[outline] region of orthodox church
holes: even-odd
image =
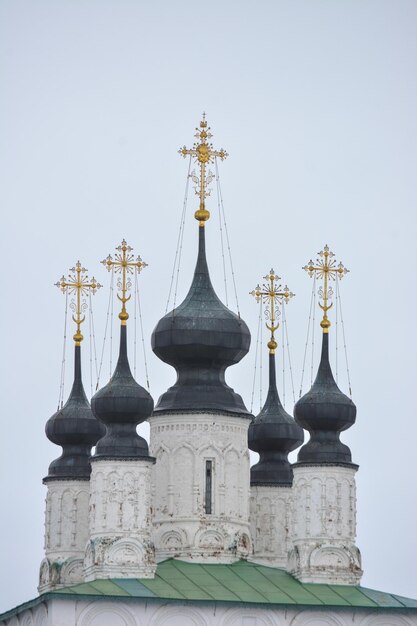
[[[202,118],[193,148],[179,151],[195,160],[199,168],[198,252],[193,280],[185,300],[157,322],[151,340],[154,354],[177,371],[177,380],[156,402],[132,376],[127,349],[129,272],[139,272],[144,265],[124,240],[113,259],[110,255],[103,263],[120,272],[120,340],[118,361],[110,381],[88,401],[82,384],[82,295],[99,287],[78,262],[68,280],[64,276],[57,286],[76,294],[74,349],[74,381],[68,400],[46,423],[46,437],[62,448],[62,455],[51,463],[46,477],[45,554],[40,567],[38,597],[1,615],[0,626],[349,626],[417,626],[417,601],[361,587],[362,563],[356,542],[356,471],[350,449],[340,441],[340,433],[355,424],[356,406],[337,386],[329,362],[329,281],[341,278],[348,270],[336,263],[328,246],[303,269],[322,278],[322,351],[312,388],[296,403],[293,418],[283,408],[276,385],[275,357],[276,305],[292,296],[287,287],[282,288],[273,269],[252,295],[269,303],[269,389],[263,409],[254,417],[247,409],[240,394],[225,383],[225,370],[242,360],[250,349],[250,332],[244,321],[221,302],[211,284],[206,255],[208,165],[227,153],[213,150],[208,123]],[[137,434],[136,426],[148,419],[150,426],[150,444]],[[250,468],[249,449],[259,453],[259,461]],[[291,465],[287,455],[298,448],[298,461]]]

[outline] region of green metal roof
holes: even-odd
[[[300,583],[284,570],[242,561],[229,565],[192,563],[170,559],[159,564],[154,579],[118,579],[98,580],[73,586],[44,594],[38,598],[0,616],[1,620],[16,614],[47,599],[58,598],[139,600],[142,598],[148,601],[163,599],[183,603],[228,603],[280,608],[306,608],[359,609],[376,610],[385,609],[417,613],[417,600],[356,586]]]
[[[417,610],[417,601],[360,587],[341,585],[313,584],[301,583],[283,570],[242,561],[229,565],[191,563],[170,559],[158,564],[155,579],[123,579],[101,580],[82,584],[60,590],[53,593],[78,596],[87,595],[114,597],[122,597],[172,599],[183,601],[217,602],[291,606],[295,605],[323,607],[390,608],[413,608]]]

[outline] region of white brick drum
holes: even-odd
[[[154,506],[154,539],[158,561],[171,557],[204,562],[229,563],[249,555],[251,551],[249,523],[249,454],[247,444],[247,433],[250,422],[248,418],[219,414],[197,413],[192,414],[157,415],[150,418],[150,453],[158,459],[153,469],[152,498]],[[209,515],[205,513],[206,461],[212,461],[212,511]]]
[[[286,569],[289,546],[289,535],[292,491],[291,487],[276,486],[272,485],[268,486],[252,485],[251,489],[250,510],[250,523],[253,546],[253,555],[250,560],[257,563]]]
[[[90,537],[85,556],[85,577],[87,581],[102,578],[153,577],[155,570],[154,550],[151,538],[151,502],[150,489],[151,469],[153,464],[152,460],[107,460],[98,458],[92,460],[90,513]]]
[[[294,472],[291,536],[292,545],[289,558],[288,571],[303,582],[346,584],[354,585],[359,584],[362,573],[360,552],[355,544],[356,532],[356,491],[355,480],[356,466],[328,465],[295,465]]]
[[[41,563],[38,588],[40,593],[83,581],[83,565],[85,546],[89,536],[89,480],[64,480],[47,480],[47,489],[45,519],[45,557]]]

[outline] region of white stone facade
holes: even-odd
[[[290,546],[290,520],[292,491],[291,487],[268,485],[251,485],[250,512],[250,524],[253,547],[253,553],[251,560],[260,564],[283,568],[287,566],[288,553]]]
[[[154,513],[154,541],[158,561],[171,557],[178,557],[184,560],[197,560],[201,562],[230,563],[251,553],[249,520],[250,472],[247,432],[250,422],[248,418],[219,414],[197,413],[155,415],[150,418],[150,453],[158,459],[153,469],[152,488],[152,498]],[[205,470],[207,462],[211,462],[212,471],[211,482],[211,514],[206,514],[206,479]]]
[[[358,585],[362,574],[360,553],[355,544],[356,532],[356,491],[355,480],[356,466],[322,465],[306,465],[294,466],[293,498],[291,532],[292,547],[289,556],[288,571],[301,581],[305,582]]]
[[[85,555],[85,581],[103,578],[123,578],[127,577],[142,578],[153,577],[156,568],[151,533],[151,505],[150,482],[153,461],[144,459],[120,460],[92,458],[89,540]]]
[[[289,608],[273,608],[229,607],[222,605],[203,605],[168,604],[164,602],[119,601],[63,600],[52,599],[33,608],[24,610],[18,615],[0,623],[0,626],[417,626],[417,615],[387,610],[373,611],[358,609],[327,610],[318,608],[317,610],[300,610]]]
[[[40,593],[49,590],[71,585],[83,581],[83,564],[85,548],[89,535],[89,480],[69,480],[57,479],[47,481],[47,491],[45,513],[45,537],[44,541],[45,557],[41,563],[38,588]]]

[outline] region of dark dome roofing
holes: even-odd
[[[162,318],[158,323],[152,334],[152,349],[161,360],[175,367],[178,376],[176,383],[161,396],[153,414],[170,411],[218,411],[249,415],[241,397],[232,390],[225,382],[225,369],[231,365],[238,363],[249,350],[250,342],[250,332],[245,322],[227,308],[216,295],[210,280],[205,251],[205,228],[199,226],[199,248],[197,262],[191,287],[183,303]]]
[[[130,368],[127,355],[127,327],[123,324],[120,328],[120,346],[118,362],[112,377],[108,384],[99,390],[92,398],[92,408],[96,417],[107,426],[107,431],[104,437],[98,441],[94,457],[119,458],[148,457],[148,443],[136,433],[136,426],[144,421],[151,415],[153,408],[153,400],[150,394],[134,380]]]
[[[269,354],[269,386],[267,398],[261,411],[254,419],[249,428],[248,437],[249,448],[260,454],[259,462],[251,467],[251,485],[264,485],[271,484],[292,486],[293,474],[288,458],[288,453],[302,444],[304,439],[303,429],[295,423],[294,419],[287,413],[281,403],[276,385],[275,355]]]
[[[56,478],[75,479],[89,479],[91,468],[89,460],[92,447],[105,432],[104,426],[97,421],[92,412],[83,387],[81,373],[81,347],[76,344],[74,352],[74,379],[73,386],[66,404],[53,415],[47,422],[45,431],[49,440],[63,448],[62,455],[50,464],[48,475],[45,480]]]
[[[329,333],[323,333],[321,360],[316,378],[312,387],[295,405],[295,419],[298,424],[310,432],[310,439],[300,450],[298,454],[298,462],[317,463],[351,463],[351,452],[348,446],[342,443],[339,438],[341,432],[347,429],[354,424],[356,417],[356,407],[352,400],[345,395],[338,387],[333,377],[329,361]]]

